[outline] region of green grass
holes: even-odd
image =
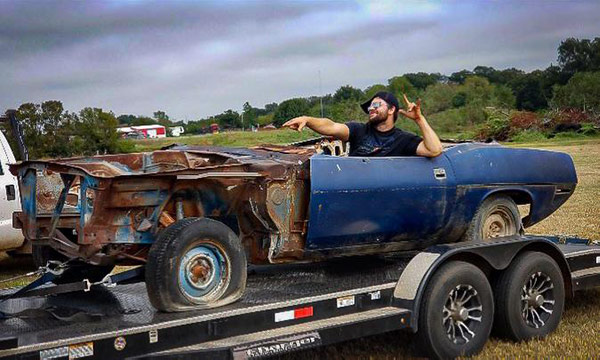
[[[34,277],[26,277],[8,281],[3,281],[11,278],[36,270],[31,257],[27,256],[12,257],[3,252],[0,252],[0,289],[22,286],[30,282],[36,278]]]
[[[285,129],[277,129],[268,131],[250,132],[246,131],[224,132],[217,134],[211,134],[187,136],[167,138],[138,140],[133,141],[134,147],[131,151],[136,152],[152,151],[175,143],[188,145],[217,146],[250,147],[265,144],[287,144],[316,137],[320,137],[320,135],[308,129],[301,132]]]

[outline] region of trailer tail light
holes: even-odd
[[[310,307],[306,307],[275,313],[275,322],[279,322],[304,318],[311,317],[313,316],[313,306],[308,306]]]

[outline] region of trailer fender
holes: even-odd
[[[543,252],[551,256],[558,264],[561,269],[565,283],[565,293],[572,296],[571,275],[569,265],[559,249],[553,242],[542,237],[522,236],[510,236],[493,241],[479,242],[465,242],[433,246],[417,254],[408,264],[402,273],[395,287],[393,295],[393,302],[395,306],[405,308],[411,311],[410,327],[415,333],[418,329],[418,317],[423,293],[429,281],[438,268],[449,261],[456,260],[467,261],[481,268],[488,267],[498,271],[505,270],[519,253],[526,250]]]

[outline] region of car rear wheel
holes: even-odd
[[[509,197],[504,195],[490,196],[482,202],[470,223],[468,228],[463,237],[463,241],[474,241],[487,240],[499,237],[521,234],[522,226],[520,214],[517,206],[513,200]]]
[[[149,299],[154,307],[162,311],[169,312],[210,308],[225,305],[240,298],[245,290],[247,267],[245,252],[239,239],[231,229],[221,222],[205,218],[187,218],[174,223],[162,232],[150,250],[146,267],[146,282]]]

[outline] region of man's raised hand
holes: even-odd
[[[293,130],[298,130],[296,131],[301,132],[304,127],[305,127],[308,120],[309,119],[305,116],[301,116],[292,119],[283,124],[282,127],[287,127]]]
[[[416,121],[422,118],[421,107],[421,100],[417,98],[417,102],[415,103],[409,101],[405,94],[403,94],[403,98],[406,109],[407,110],[401,109],[399,109],[399,113],[406,117]]]

